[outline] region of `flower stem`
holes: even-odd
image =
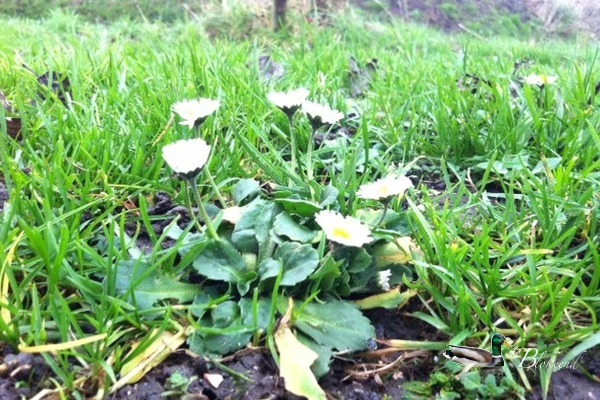
[[[215,240],[219,240],[219,237],[215,230],[211,220],[207,213],[202,201],[199,191],[197,186],[196,179],[190,179],[190,183],[192,190],[194,193],[195,199],[198,205],[200,213],[204,221],[207,230],[210,237]]]
[[[387,200],[383,202],[384,207],[382,215],[376,226],[378,228],[384,220],[388,210],[389,201]]]
[[[209,157],[203,170],[205,171],[208,181],[210,185],[217,197],[222,208],[226,208],[226,201],[224,197],[223,197],[210,172],[209,166],[212,159],[212,151]],[[218,137],[214,139],[212,146],[213,149],[216,148],[218,141]],[[198,135],[201,136],[201,126],[204,120],[197,127]],[[194,183],[195,186],[195,180]]]
[[[189,188],[189,180],[185,178],[184,182],[185,188],[185,193],[186,205],[187,205],[190,216],[190,217],[194,222],[196,226],[199,231],[203,231],[203,229],[195,215],[192,205],[190,197]]]
[[[312,181],[314,175],[312,163],[312,153],[314,145],[314,139],[318,128],[313,128],[310,135],[309,142],[307,147],[307,151],[306,158],[307,156],[306,167],[306,173],[307,179],[308,181]]]
[[[227,207],[226,202],[224,198],[221,194],[209,170],[210,169],[206,167],[205,172],[209,183],[216,195],[223,209]]]
[[[293,127],[293,115],[288,115],[289,130],[290,134],[291,148],[291,168],[293,173],[298,174],[298,149],[296,133]],[[289,180],[289,187],[292,183],[291,177]]]

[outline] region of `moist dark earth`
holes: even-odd
[[[145,375],[140,382],[124,387],[108,398],[112,400],[152,400],[184,398],[198,400],[298,400],[303,399],[286,392],[283,380],[278,377],[277,370],[272,358],[265,348],[243,350],[223,360],[223,364],[249,380],[233,377],[201,358],[182,350],[171,355],[168,359]],[[335,359],[330,372],[319,382],[331,399],[356,400],[382,400],[387,395],[389,399],[402,399],[405,395],[402,385],[405,381],[426,380],[432,371],[443,368],[443,364],[435,361],[441,357],[435,352],[427,352],[414,358],[410,358],[379,378],[371,377],[365,380],[345,380],[349,368],[359,372],[362,360],[359,355]],[[42,357],[25,354],[15,354],[11,348],[5,346],[1,349],[0,364],[0,400],[29,399],[47,385],[47,378],[53,377]],[[449,339],[424,323],[411,317],[403,310],[393,311],[379,310],[366,313],[373,323],[379,339],[395,339],[441,341]],[[595,400],[600,398],[600,384],[593,381],[577,370],[565,369],[555,373],[552,377],[549,399]],[[596,346],[585,353],[579,360],[582,367],[596,379],[600,379],[600,346]],[[170,382],[172,377],[178,374],[191,382],[186,389],[176,390]],[[216,389],[205,378],[206,374],[217,374],[225,378]],[[540,388],[536,387],[527,397],[532,400],[542,399]],[[380,361],[387,363],[393,362],[401,353],[396,353]],[[81,393],[90,399],[96,393]],[[164,396],[169,390],[172,395]]]

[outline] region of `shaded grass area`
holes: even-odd
[[[292,34],[262,35],[246,40],[208,39],[202,25],[193,23],[171,25],[116,22],[109,26],[91,25],[69,15],[57,14],[41,22],[4,20],[0,28],[0,88],[19,111],[24,126],[21,143],[0,135],[0,174],[10,196],[1,216],[0,252],[7,255],[2,264],[1,340],[14,346],[65,342],[100,332],[108,335],[101,342],[43,356],[61,384],[70,391],[80,386],[83,375],[98,388],[110,388],[126,360],[130,344],[158,330],[176,330],[194,320],[189,303],[159,302],[141,313],[110,283],[118,264],[134,258],[124,233],[132,221],[138,232],[154,232],[149,212],[158,191],[166,192],[175,204],[187,204],[181,185],[172,179],[159,153],[163,144],[196,135],[177,124],[169,125],[172,104],[184,98],[204,97],[221,99],[219,113],[203,125],[201,135],[210,143],[217,141],[209,168],[221,191],[231,200],[234,184],[243,177],[284,186],[289,185],[289,138],[285,117],[266,101],[270,89],[310,88],[311,99],[359,116],[356,135],[346,142],[333,142],[313,152],[321,171],[315,181],[337,187],[339,210],[351,216],[378,206],[357,201],[355,193],[360,185],[397,170],[409,174],[417,187],[405,200],[391,203],[392,210],[406,217],[405,230],[421,247],[402,286],[416,290],[424,309],[413,314],[449,336],[478,345],[494,330],[511,337],[519,347],[539,347],[555,357],[573,356],[598,342],[597,310],[600,304],[599,143],[594,49],[556,42],[534,45],[503,39],[482,42],[467,36],[448,37],[413,25],[388,26],[348,19],[335,20],[333,29],[300,24]],[[150,235],[149,266],[170,276],[187,276],[193,258],[178,256],[183,243],[162,247],[167,235]],[[72,101],[65,106],[50,93],[41,101],[35,75],[20,66],[23,62],[40,75],[49,70],[69,75]],[[350,55],[363,62],[377,57],[378,70],[364,96],[351,100],[348,73]],[[266,53],[287,70],[283,80],[270,84],[260,81],[257,58]],[[518,84],[530,73],[557,75],[557,84],[541,87]],[[300,149],[307,149],[310,127],[305,120],[298,121]],[[521,360],[517,354],[503,369],[518,381]],[[528,69],[514,72],[515,61],[533,60]],[[539,371],[543,387],[547,389],[551,368]],[[205,202],[216,199],[207,184],[201,188]],[[466,74],[480,78],[464,91]],[[147,318],[158,311],[162,318]]]
[[[506,0],[466,1],[459,3],[441,0],[406,1],[401,4],[393,1],[365,0],[354,0],[331,2],[315,2],[303,0],[292,0],[287,3],[287,11],[295,17],[303,16],[309,19],[315,18],[315,7],[323,13],[347,12],[350,8],[354,12],[360,12],[382,20],[395,19],[425,24],[447,32],[456,32],[467,30],[485,36],[503,35],[521,37],[533,37],[542,35],[541,22],[524,2],[518,4]],[[199,18],[203,19],[207,27],[216,33],[225,34],[232,18],[222,18],[222,14],[236,14],[236,23],[238,30],[252,29],[260,25],[271,25],[272,2],[267,0],[231,0],[224,2],[213,0],[190,2],[178,0],[159,1],[151,0],[86,0],[80,1],[62,0],[17,2],[8,0],[0,0],[0,13],[8,17],[30,18],[35,19],[50,17],[53,12],[65,12],[72,13],[88,21],[100,23],[110,23],[118,19],[127,19],[133,21],[158,21],[170,23],[192,20]],[[563,36],[572,38],[577,31],[571,21],[564,21],[561,14],[554,23],[564,29]]]
[[[108,0],[92,1],[88,0],[75,2],[70,0],[60,0],[42,1],[36,0],[24,2],[18,1],[2,0],[0,4],[0,9],[3,14],[14,17],[37,18],[46,18],[55,10],[71,11],[91,21],[108,22],[121,18],[137,20],[159,20],[165,22],[172,22],[186,18],[186,11],[197,12],[201,11],[204,2],[191,2],[187,4],[177,0],[159,1],[153,0],[131,1],[120,1]]]

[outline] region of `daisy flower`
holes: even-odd
[[[183,120],[179,123],[182,125],[187,125],[191,129],[195,127],[199,127],[209,115],[213,114],[220,106],[220,101],[202,98],[195,100],[186,100],[176,103],[172,106],[172,110],[178,114]]]
[[[549,75],[543,75],[531,74],[524,78],[524,82],[529,85],[542,87],[546,85],[553,85],[558,81],[558,77]]]
[[[372,241],[371,232],[368,226],[361,223],[358,219],[351,217],[345,217],[339,213],[329,210],[324,210],[316,214],[316,221],[322,229],[329,240],[348,246],[361,247],[365,244]]]
[[[393,196],[401,196],[409,189],[413,187],[411,180],[405,176],[388,176],[377,180],[377,181],[361,185],[361,186],[357,193],[358,197],[363,199],[378,200],[385,200],[390,198]]]
[[[317,103],[307,101],[302,104],[303,112],[307,115],[314,130],[315,130],[324,125],[332,125],[340,121],[344,117],[343,113],[337,110],[332,109],[328,106]]]
[[[377,283],[382,290],[384,291],[388,291],[391,289],[390,285],[389,280],[392,274],[390,269],[386,269],[388,270],[379,271],[377,277]]]
[[[303,87],[298,89],[286,92],[271,92],[267,97],[269,101],[279,108],[290,118],[300,107],[309,95],[309,91]]]
[[[195,177],[201,170],[207,162],[211,148],[204,140],[197,138],[196,139],[180,140],[162,147],[162,155],[168,165],[174,172],[183,177],[189,179]]]

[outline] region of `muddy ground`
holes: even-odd
[[[153,400],[170,399],[207,400],[297,400],[302,399],[285,391],[284,382],[278,377],[277,370],[272,358],[265,348],[244,350],[223,360],[225,366],[248,378],[244,380],[230,375],[210,363],[183,350],[172,355],[164,362],[150,372],[138,383],[126,386],[108,398],[112,400]],[[356,400],[383,400],[387,394],[389,399],[402,399],[406,395],[402,385],[407,381],[426,380],[432,371],[445,368],[438,352],[426,352],[398,364],[396,368],[379,377],[371,377],[366,380],[346,379],[349,370],[360,370],[360,356],[337,358],[333,363],[330,373],[319,382],[331,399]],[[30,399],[44,387],[50,387],[48,379],[53,377],[42,357],[23,354],[14,354],[11,348],[5,346],[1,349],[0,364],[0,400]],[[376,327],[377,337],[381,339],[396,339],[441,341],[448,339],[424,323],[407,315],[406,311],[390,311],[380,310],[366,313]],[[578,370],[568,369],[556,372],[553,376],[549,399],[593,400],[600,399],[600,383],[594,382]],[[592,376],[600,379],[600,345],[583,354],[579,361],[583,369]],[[224,378],[223,382],[216,388],[205,379],[206,374],[218,374]],[[182,377],[190,384],[185,388],[178,388],[172,383],[175,375]],[[538,386],[526,398],[533,400],[542,399],[540,390]],[[401,352],[381,360],[382,364],[394,361]],[[90,397],[95,393],[86,393]]]

